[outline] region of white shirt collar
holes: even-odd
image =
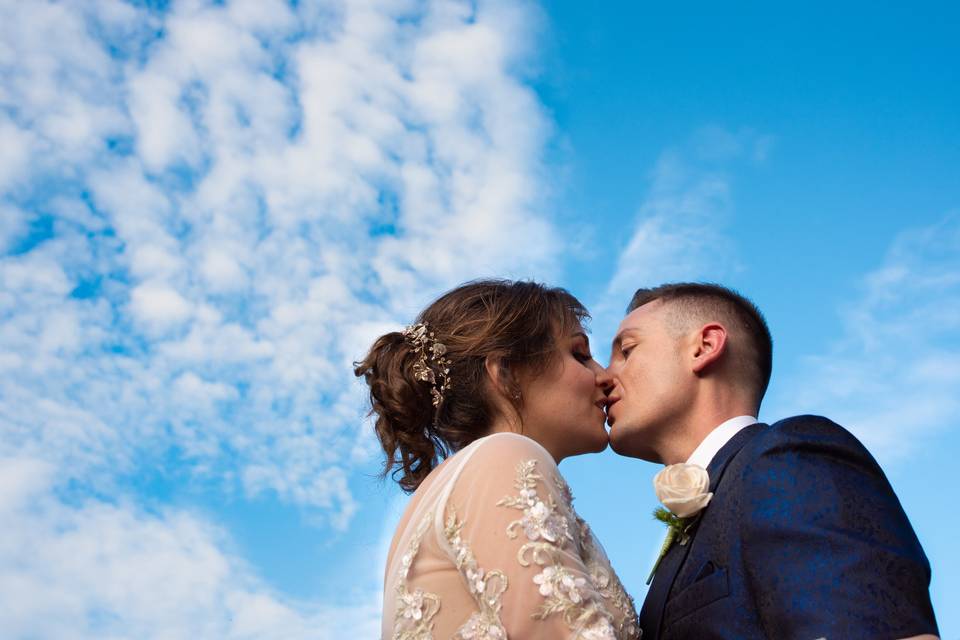
[[[693,452],[687,461],[687,464],[694,464],[706,469],[719,450],[739,432],[744,428],[758,422],[756,417],[744,415],[730,418],[712,430]]]

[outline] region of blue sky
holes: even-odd
[[[959,11],[952,5],[808,5],[795,9],[641,3],[390,1],[2,2],[0,14],[0,515],[9,526],[0,544],[0,629],[5,637],[328,638],[377,634],[383,555],[405,497],[376,478],[380,458],[350,365],[377,334],[406,324],[428,300],[461,281],[481,276],[529,277],[568,287],[593,310],[593,342],[600,361],[634,287],[675,279],[712,279],[740,288],[764,309],[775,337],[775,376],[760,416],[767,421],[802,412],[826,414],[854,431],[882,462],[931,559],[935,607],[944,639],[960,638],[960,558],[954,542],[960,519],[949,501],[960,434],[960,82]],[[662,533],[651,518],[654,465],[605,453],[562,463],[578,502],[638,602]]]

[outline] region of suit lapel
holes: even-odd
[[[707,469],[710,480],[710,491],[715,493],[722,477],[729,463],[750,439],[757,433],[768,425],[761,423],[756,423],[742,429],[731,438],[717,453],[711,461]]]
[[[667,553],[656,573],[641,610],[640,623],[644,640],[655,640],[659,638],[663,615],[670,591],[682,565],[687,556],[692,545],[692,540],[685,545],[674,544]],[[710,491],[715,492],[729,463],[750,439],[753,435],[767,425],[756,423],[741,430],[720,449],[708,466],[708,474],[710,478]],[[696,537],[696,527],[691,536]]]
[[[640,625],[643,632],[643,640],[658,640],[662,618],[669,591],[690,547],[690,543],[682,546],[678,544],[673,544],[660,564],[643,604],[640,615]]]

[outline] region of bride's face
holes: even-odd
[[[569,456],[602,451],[608,444],[604,410],[606,399],[604,388],[608,380],[604,369],[592,358],[588,338],[578,325],[568,334],[559,338],[553,361],[545,371],[528,379],[521,387],[523,399],[521,415],[523,422],[523,432],[543,445],[557,461]]]

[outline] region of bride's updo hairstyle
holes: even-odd
[[[369,387],[376,432],[386,456],[383,476],[391,472],[406,492],[414,491],[440,460],[488,433],[498,412],[492,393],[500,393],[519,413],[523,402],[518,377],[541,374],[552,362],[558,339],[590,316],[582,304],[566,290],[526,281],[482,280],[466,283],[442,295],[419,314],[415,323],[405,330],[380,335],[362,361],[355,363],[355,375],[363,376]],[[499,380],[489,381],[485,363],[488,357],[499,364]]]

